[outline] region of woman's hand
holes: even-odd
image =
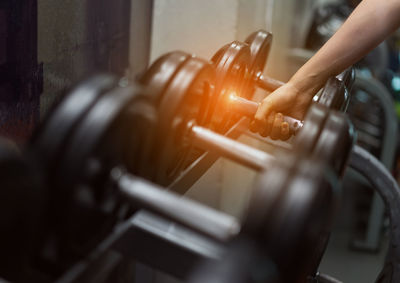
[[[287,140],[293,133],[290,133],[289,124],[283,120],[283,115],[285,115],[302,120],[312,100],[312,95],[305,93],[301,93],[295,85],[289,82],[288,83],[279,88],[268,96],[262,101],[252,122],[250,128],[253,132],[257,132],[264,136],[269,136],[273,139]]]

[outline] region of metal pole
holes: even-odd
[[[164,189],[141,179],[126,174],[121,170],[117,168],[112,170],[111,175],[123,195],[134,204],[140,204],[140,206],[155,212],[167,218],[182,224],[195,230],[196,231],[221,241],[229,240],[240,232],[241,226],[238,220],[234,217],[223,213],[201,204],[192,200],[183,198],[179,195]]]
[[[275,157],[262,151],[246,145],[221,135],[215,133],[210,130],[197,126],[191,126],[191,137],[193,138],[193,142],[196,146],[213,151],[224,157],[256,170],[260,171],[266,168],[270,164],[275,161]]]

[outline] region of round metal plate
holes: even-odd
[[[108,184],[110,169],[121,162],[126,153],[127,148],[123,146],[125,139],[135,133],[135,129],[132,129],[133,123],[125,116],[127,108],[133,103],[140,89],[133,85],[123,87],[118,86],[101,96],[83,118],[72,134],[60,161],[60,169],[56,175],[60,187],[65,189],[59,195],[63,197],[64,206],[62,206],[66,223],[62,229],[63,236],[81,251],[89,251],[92,245],[99,242],[114,226],[121,209],[121,200],[119,194]]]
[[[214,91],[207,104],[207,114],[205,123],[213,130],[223,133],[234,123],[240,118],[238,115],[234,115],[227,106],[229,105],[229,96],[231,93],[246,98],[251,98],[252,94],[249,91],[248,84],[250,55],[250,50],[247,44],[235,41],[223,47],[215,54],[211,60],[216,68],[216,83]]]
[[[304,120],[303,128],[300,130],[299,134],[295,136],[294,143],[294,148],[295,152],[303,154],[307,154],[311,153],[314,149],[316,144],[324,125],[327,116],[329,111],[325,106],[314,103],[312,103],[308,110]]]
[[[338,198],[335,190],[337,183],[334,175],[325,164],[315,160],[300,160],[292,174],[292,179],[286,190],[285,194],[276,210],[274,215],[271,215],[271,225],[266,226],[265,234],[269,240],[269,249],[276,259],[276,262],[286,271],[292,271],[284,273],[290,276],[288,282],[295,282],[301,278],[305,279],[310,275],[314,275],[317,270],[318,264],[316,261],[321,258],[329,235],[328,233],[332,227],[332,219],[337,206]],[[282,243],[283,245],[278,245],[275,243]],[[316,254],[317,251],[322,254]]]
[[[147,88],[146,95],[152,99],[156,104],[160,103],[162,96],[168,85],[170,81],[181,66],[191,55],[181,51],[175,51],[164,55],[155,61],[139,80],[140,83]]]
[[[331,77],[324,86],[322,91],[318,98],[318,103],[324,105],[330,109],[345,112],[347,109],[350,99],[350,93],[354,80],[355,73],[354,72],[354,68],[350,67],[336,77]]]
[[[215,76],[213,67],[206,61],[196,58],[189,58],[175,75],[166,90],[159,107],[158,114],[159,118],[156,142],[154,146],[155,159],[158,169],[156,180],[164,184],[168,184],[180,171],[185,164],[190,146],[185,139],[185,134],[187,122],[194,120],[195,122],[203,120],[204,111],[202,109],[202,103],[205,94],[204,90],[208,85],[213,84]]]
[[[342,175],[344,172],[345,166],[349,157],[355,138],[354,135],[355,133],[352,125],[344,114],[339,112],[330,112],[327,118],[321,133],[313,151],[313,156],[324,161],[331,166],[335,173]]]
[[[256,189],[250,203],[251,211],[246,220],[246,224],[252,223],[250,233],[256,232],[262,245],[277,265],[278,269],[287,277],[285,282],[301,282],[300,278],[304,279],[315,272],[317,262],[321,255],[315,253],[316,248],[322,254],[326,243],[326,232],[331,230],[332,217],[337,201],[335,194],[335,179],[326,165],[316,160],[301,159],[296,155],[282,155],[279,160],[274,166],[264,173],[257,183]]]
[[[249,45],[251,53],[251,60],[250,69],[252,74],[256,74],[263,71],[265,67],[267,61],[271,46],[273,37],[271,33],[263,30],[259,30],[251,34],[246,38],[245,42]]]
[[[71,132],[79,123],[82,118],[102,94],[116,85],[117,81],[113,76],[105,75],[98,75],[86,81],[79,85],[71,92],[60,100],[52,109],[34,134],[31,143],[31,147],[46,169],[51,171],[57,167],[59,157],[62,153],[64,148],[64,144],[68,139]]]
[[[113,89],[101,96],[81,120],[79,124],[71,135],[69,142],[65,147],[63,156],[60,160],[61,165],[58,176],[59,180],[65,184],[70,185],[77,184],[86,172],[85,169],[88,160],[99,146],[106,141],[106,134],[126,126],[125,123],[131,122],[118,120],[139,92],[139,88],[133,85],[124,87],[117,87]],[[123,137],[113,136],[116,142]],[[110,151],[115,150],[110,147]],[[104,151],[102,154],[107,155]],[[120,124],[116,124],[117,120]]]

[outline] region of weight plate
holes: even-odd
[[[263,30],[259,30],[251,34],[246,38],[245,42],[249,45],[251,53],[251,57],[250,72],[254,75],[260,72],[263,72],[267,61],[271,46],[273,37],[271,33]]]
[[[107,75],[98,75],[77,86],[74,90],[64,97],[56,104],[55,104],[46,117],[44,121],[35,132],[31,140],[31,147],[41,161],[46,170],[54,170],[57,166],[58,158],[63,151],[64,145],[71,131],[77,126],[84,115],[102,94],[116,85],[117,81],[114,77]]]
[[[350,92],[352,85],[354,81],[354,68],[349,68],[337,76],[329,79],[325,85],[318,99],[318,103],[324,105],[330,109],[345,112],[347,109],[348,104],[350,100]]]
[[[131,121],[129,124],[130,129],[125,129],[121,128],[121,133],[117,136],[123,136],[121,148],[123,153],[122,155],[123,163],[128,170],[135,175],[150,179],[154,174],[154,165],[151,159],[153,150],[152,146],[154,142],[156,131],[157,116],[156,111],[153,106],[146,101],[141,99],[136,99],[135,102],[130,105],[124,113],[125,118],[122,119],[126,121]]]
[[[296,169],[293,173],[291,181],[287,188],[284,196],[271,220],[271,225],[266,225],[265,235],[268,235],[269,243],[269,249],[276,259],[276,262],[283,267],[283,274],[287,274],[289,277],[287,282],[295,282],[301,278],[305,281],[308,275],[314,275],[317,270],[316,258],[321,258],[323,254],[316,254],[316,251],[323,253],[325,250],[318,250],[326,245],[327,236],[326,232],[331,230],[333,215],[336,209],[338,199],[336,191],[337,181],[334,175],[325,164],[315,160],[302,160],[297,163]],[[285,244],[278,248],[277,242]]]
[[[191,55],[181,51],[175,51],[164,55],[155,61],[139,80],[140,83],[147,88],[146,95],[152,99],[156,104],[160,103],[163,94],[170,81],[181,66]]]
[[[135,94],[139,92],[139,88],[133,85],[124,87],[117,86],[97,96],[83,87],[77,87],[82,90],[79,96],[73,99],[75,106],[79,108],[79,101],[90,101],[90,107],[81,112],[71,112],[69,116],[65,116],[65,125],[71,125],[68,133],[62,141],[60,136],[47,142],[47,147],[52,148],[61,147],[62,151],[52,151],[56,156],[47,156],[52,160],[56,160],[57,165],[51,172],[47,170],[48,185],[50,189],[49,198],[50,207],[48,212],[53,229],[53,233],[57,238],[59,257],[76,259],[90,251],[110,231],[118,217],[121,206],[119,196],[108,183],[110,168],[119,163],[127,147],[122,147],[124,137],[128,137],[133,131],[132,127],[133,123],[126,118],[124,110],[128,108],[135,98]],[[65,110],[65,104],[71,104],[71,96],[69,94],[58,106]],[[53,115],[50,115],[45,122],[45,126],[54,124]],[[98,81],[91,79],[95,86],[101,85],[102,79]],[[53,113],[59,113],[60,109],[56,108]],[[70,94],[75,97],[76,90]],[[50,128],[44,127],[46,131],[50,132]],[[82,86],[88,86],[85,82]],[[36,138],[41,139],[40,134]]]
[[[138,133],[130,127],[134,125],[125,115],[127,108],[133,103],[136,98],[141,99],[137,94],[141,91],[136,85],[129,85],[124,87],[119,86],[109,91],[99,98],[72,134],[60,162],[60,169],[56,175],[60,187],[64,189],[59,195],[63,198],[59,203],[64,203],[60,207],[64,213],[61,219],[65,219],[61,232],[67,243],[66,247],[73,248],[81,253],[85,253],[89,251],[110,232],[120,216],[121,202],[119,194],[108,184],[110,169],[120,164],[127,148],[122,146],[126,138]]]
[[[215,54],[211,60],[216,68],[216,83],[214,91],[207,104],[207,114],[205,123],[212,129],[220,133],[224,133],[241,117],[232,113],[229,108],[229,96],[231,93],[249,99],[253,95],[249,91],[248,83],[249,71],[249,64],[251,60],[250,55],[250,50],[247,44],[235,41],[223,47]]]
[[[136,85],[129,85],[125,87],[118,86],[101,96],[81,120],[79,126],[75,128],[68,143],[65,148],[63,156],[60,161],[61,167],[58,178],[62,182],[68,186],[78,183],[86,172],[85,168],[87,161],[91,156],[95,150],[100,145],[105,143],[105,136],[111,131],[115,131],[126,126],[131,121],[122,121],[118,120],[124,112],[135,99],[140,90]],[[117,141],[122,137],[114,136],[112,138]],[[120,124],[115,124],[117,120]]]
[[[308,154],[312,152],[319,137],[325,122],[327,116],[329,111],[325,106],[314,103],[312,103],[308,110],[306,115],[304,121],[303,127],[295,137],[294,142],[294,150],[299,153],[304,154]]]
[[[335,173],[342,176],[355,139],[355,134],[354,129],[347,117],[343,113],[331,111],[327,118],[315,147],[313,151],[313,155],[320,160],[323,160],[332,167]]]
[[[159,107],[158,113],[159,117],[156,143],[154,147],[155,160],[154,164],[157,164],[157,168],[156,181],[166,185],[178,174],[183,167],[191,147],[185,139],[185,134],[188,121],[202,121],[204,113],[201,102],[204,101],[204,88],[208,86],[214,82],[215,75],[213,67],[206,61],[196,58],[189,58],[183,65],[173,78],[166,90]]]
[[[316,271],[316,259],[321,257],[321,246],[325,247],[326,241],[326,231],[330,231],[334,211],[337,200],[336,193],[336,180],[334,176],[326,165],[316,160],[300,159],[296,155],[280,156],[280,160],[259,179],[250,204],[252,212],[246,219],[253,223],[252,232],[256,232],[261,243],[278,267],[281,274],[286,274],[285,282],[302,282]]]

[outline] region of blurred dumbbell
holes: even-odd
[[[215,81],[215,69],[207,62],[198,58],[188,58],[180,67],[169,80],[165,82],[165,86],[157,89],[163,89],[163,94],[150,94],[160,99],[157,105],[158,124],[155,134],[153,149],[153,169],[157,170],[155,180],[163,184],[167,184],[177,176],[188,164],[188,157],[193,146],[199,148],[216,152],[223,157],[227,157],[240,163],[258,170],[263,170],[267,164],[266,160],[274,161],[271,156],[263,152],[236,142],[218,134],[203,126],[205,113],[204,108],[204,101],[209,101],[209,85]],[[306,117],[304,123],[299,121],[291,120],[292,129],[299,132],[294,143],[295,151],[308,155],[312,153],[322,156],[332,164],[338,172],[342,170],[352,144],[352,134],[348,132],[351,127],[345,116],[339,113],[328,114],[330,110],[320,105],[313,105]],[[241,98],[227,96],[224,102],[225,108],[230,110],[221,113],[221,120],[225,119],[224,114],[230,112],[251,114],[255,110],[254,104]],[[335,148],[341,148],[341,154],[337,155]],[[153,76],[158,76],[154,69],[150,68]],[[233,112],[232,107],[240,110]],[[323,137],[320,142],[319,136]]]
[[[206,121],[211,121],[214,129],[220,132],[224,132],[233,123],[229,119],[221,120],[224,115],[220,115],[224,110],[224,106],[225,96],[232,92],[244,98],[251,98],[257,87],[269,91],[273,91],[284,83],[262,75],[272,40],[272,35],[267,32],[261,30],[252,34],[246,39],[245,43],[235,41],[223,47],[215,54],[211,60],[215,66],[217,79],[215,85],[216,90],[210,98]],[[354,73],[352,67],[339,75],[328,80],[320,94],[316,99],[318,103],[326,106],[331,109],[340,110],[344,110],[347,106],[349,99],[349,90],[354,79]]]
[[[126,214],[126,206],[134,205],[139,208],[146,208],[201,233],[222,241],[235,237],[241,231],[241,227],[235,219],[165,191],[161,188],[126,173],[124,169],[119,167],[126,154],[132,148],[120,145],[126,143],[126,137],[134,135],[141,137],[143,133],[133,126],[139,124],[134,120],[141,121],[148,119],[146,112],[152,112],[140,95],[141,90],[134,86],[119,86],[114,79],[106,76],[100,76],[85,83],[65,97],[44,121],[31,143],[32,154],[45,170],[46,182],[50,192],[47,198],[48,217],[57,221],[58,225],[53,226],[52,234],[57,235],[57,248],[54,257],[75,258],[88,253]],[[268,228],[277,232],[283,230],[290,231],[289,243],[281,241],[282,249],[290,246],[290,258],[298,258],[306,242],[314,245],[320,229],[324,230],[329,223],[332,211],[333,184],[325,172],[330,168],[316,160],[310,161],[294,155],[273,163],[273,169],[262,174],[259,186],[251,204],[252,208],[245,223],[243,232],[254,237],[273,253],[272,244],[266,244],[267,238],[264,229]],[[303,264],[297,264],[293,277],[311,272],[303,257]],[[293,260],[286,260],[275,255],[282,269],[292,268]],[[53,134],[62,125],[65,130],[64,140]],[[315,218],[317,224],[312,227],[316,234],[306,232]],[[77,105],[82,105],[85,100],[87,107],[84,111],[77,111]],[[79,94],[82,103],[75,104]],[[303,194],[302,198],[295,197],[298,193]],[[260,202],[264,203],[261,210]]]

